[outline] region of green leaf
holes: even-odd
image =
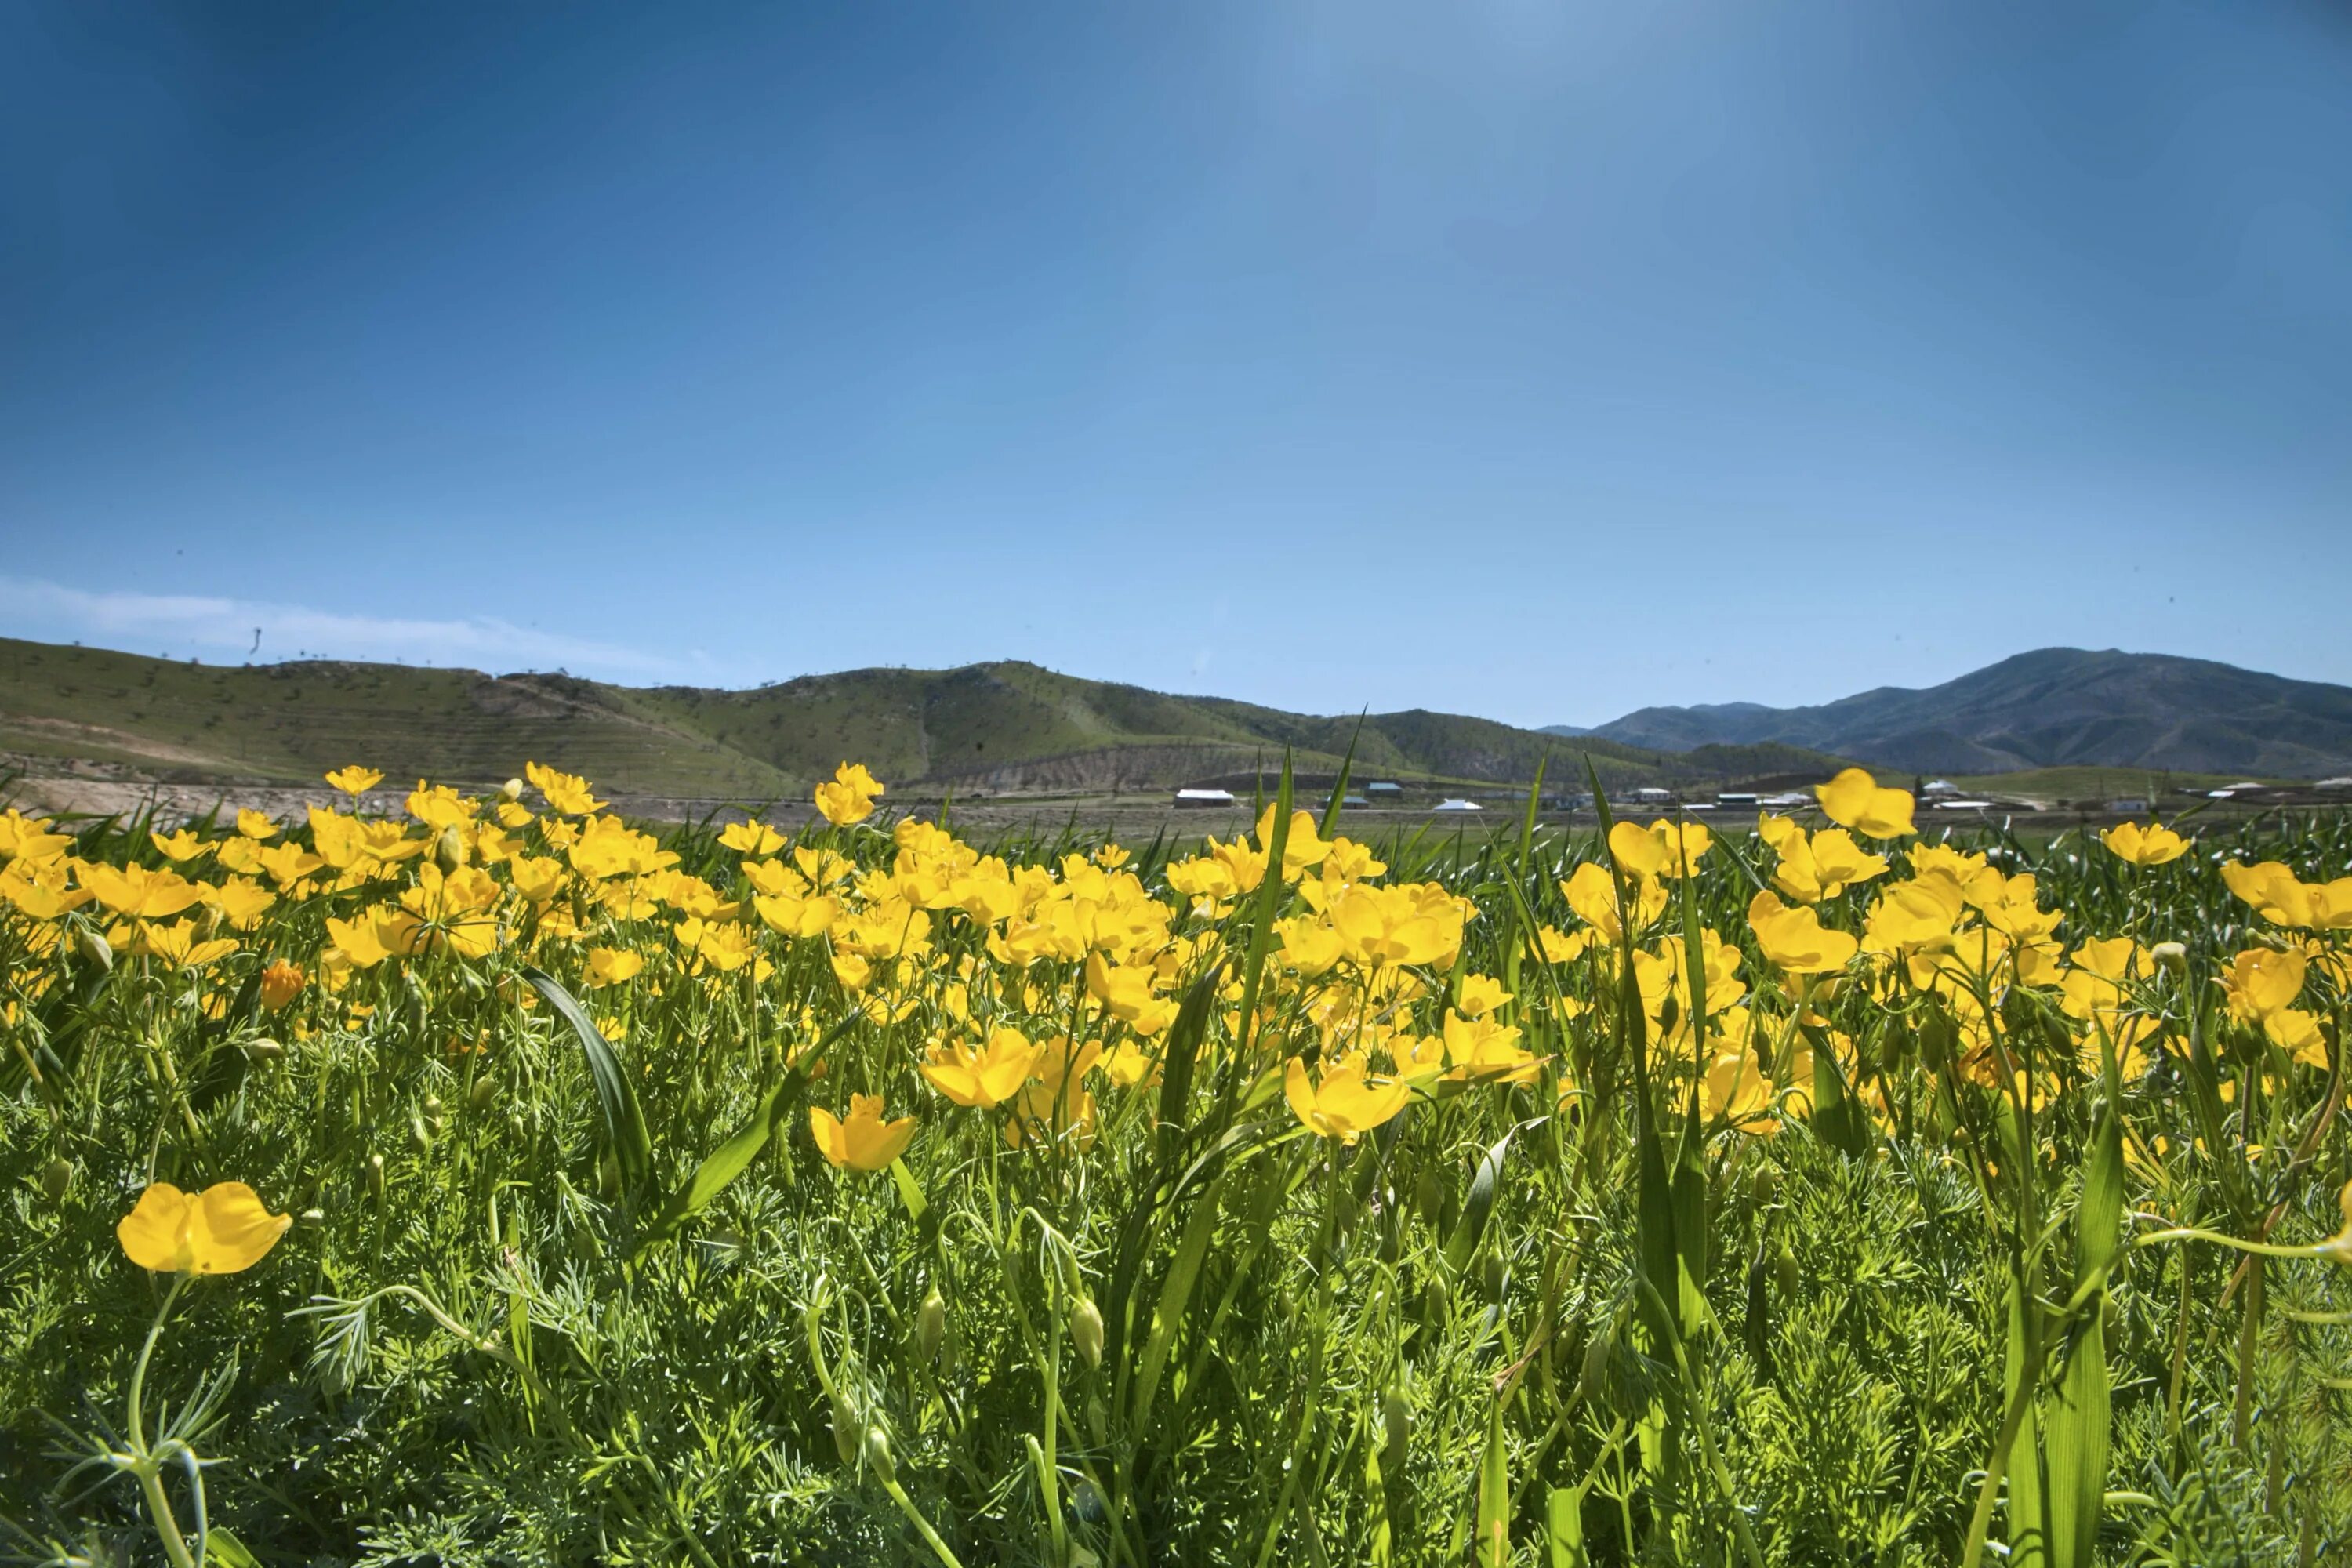
[[[1444,1256],[1448,1270],[1458,1277],[1467,1269],[1482,1238],[1495,1204],[1503,1163],[1517,1128],[1514,1127],[1491,1147],[1481,1159],[1454,1229],[1445,1241]]]
[[[2116,1256],[2124,1205],[2120,1130],[2110,1102],[2098,1118],[2078,1206],[2075,1244],[2076,1291],[2091,1290],[2054,1397],[2043,1413],[2047,1448],[2049,1545],[2052,1568],[2091,1568],[2105,1489],[2111,1442],[2111,1387],[2105,1350],[2103,1320],[2106,1273]]]
[[[1210,1022],[1224,965],[1222,959],[1200,976],[1187,991],[1169,1031],[1161,1062],[1161,1085],[1157,1115],[1161,1131],[1163,1168],[1172,1165],[1181,1145],[1181,1137],[1198,1053]]]
[[[651,1141],[635,1091],[615,1051],[581,1005],[559,983],[541,970],[526,964],[520,973],[571,1026],[585,1055],[611,1150],[620,1168],[625,1192],[642,1197],[650,1181]]]
[[[1491,1405],[1489,1432],[1480,1472],[1477,1502],[1476,1536],[1476,1560],[1481,1568],[1509,1568],[1508,1521],[1511,1504],[1502,1400],[1497,1396]]]
[[[1549,1568],[1580,1568],[1587,1561],[1581,1528],[1582,1488],[1552,1488],[1547,1498],[1547,1530]]]
[[[688,1183],[672,1193],[646,1231],[640,1247],[673,1235],[709,1205],[726,1186],[743,1173],[774,1136],[783,1097],[793,1079],[787,1079],[772,1087],[748,1122],[730,1136],[699,1163]]]
[[[1367,710],[1361,712],[1344,755],[1320,824],[1319,835],[1328,839],[1338,824],[1343,800],[1350,779],[1353,761]]]
[[[919,1183],[901,1159],[894,1161],[889,1168],[895,1184],[910,1219],[919,1224],[928,1209],[929,1205]]]

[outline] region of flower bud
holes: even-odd
[[[43,1169],[40,1179],[40,1188],[45,1197],[51,1203],[60,1202],[71,1188],[75,1168],[60,1155],[51,1159]]]
[[[488,1109],[495,1099],[498,1088],[497,1080],[487,1074],[477,1079],[468,1092],[468,1101],[471,1109],[478,1112]]]
[[[444,827],[436,840],[433,854],[435,863],[445,875],[453,873],[466,865],[467,857],[465,843],[455,824]]]
[[[380,1152],[371,1152],[363,1165],[365,1179],[371,1196],[379,1200],[383,1197],[385,1187],[385,1167],[383,1159]]]
[[[1410,1396],[1402,1379],[1390,1386],[1383,1400],[1383,1420],[1385,1431],[1385,1462],[1392,1468],[1401,1462],[1407,1452],[1411,1436],[1412,1411]]]
[[[2156,964],[2177,974],[2186,972],[2188,955],[2185,944],[2179,942],[2163,942],[2154,945],[2150,951],[2151,956]]]
[[[854,1404],[845,1392],[836,1387],[832,1395],[832,1431],[837,1452],[844,1464],[856,1462],[863,1437],[864,1425]]]
[[[511,777],[499,788],[499,796],[501,801],[509,804],[516,804],[520,802],[524,792],[525,785],[523,780],[518,777]]]
[[[1080,1356],[1089,1369],[1099,1367],[1104,1345],[1105,1325],[1100,1310],[1091,1300],[1082,1298],[1073,1314],[1072,1338]]]
[[[81,957],[102,972],[110,971],[113,961],[113,952],[104,937],[93,929],[85,926],[77,928],[75,940],[76,947]]]
[[[1614,1324],[1604,1326],[1588,1343],[1581,1363],[1574,1398],[1580,1402],[1595,1402],[1600,1398],[1608,1383],[1610,1364],[1615,1352],[1616,1335]]]
[[[429,1154],[433,1144],[433,1138],[422,1115],[412,1111],[410,1119],[410,1129],[412,1142],[420,1154]]]
[[[879,1426],[871,1426],[866,1430],[864,1440],[864,1456],[866,1463],[885,1483],[895,1479],[895,1466],[887,1435]]]
[[[947,1313],[943,1298],[935,1282],[928,1291],[919,1308],[917,1324],[917,1341],[921,1356],[927,1361],[935,1359],[945,1332]]]

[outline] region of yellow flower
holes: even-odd
[[[1291,1058],[1286,1074],[1286,1097],[1297,1118],[1312,1131],[1352,1146],[1363,1132],[1379,1127],[1404,1110],[1412,1092],[1404,1082],[1393,1080],[1375,1084],[1367,1080],[1362,1062],[1356,1060],[1326,1068],[1319,1085],[1313,1082],[1302,1059]]]
[[[1630,878],[1664,877],[1678,879],[1712,847],[1712,836],[1702,824],[1679,824],[1658,818],[1645,830],[1626,820],[1613,824],[1608,844],[1620,869]]]
[[[1822,927],[1815,911],[1808,907],[1788,908],[1769,890],[1756,893],[1748,911],[1748,922],[1767,960],[1787,973],[1799,975],[1831,973],[1843,968],[1859,951],[1858,940],[1847,933]]]
[[[267,1255],[291,1223],[290,1215],[269,1214],[251,1187],[238,1181],[213,1184],[200,1194],[185,1193],[167,1183],[153,1183],[144,1190],[133,1209],[118,1226],[118,1238],[127,1257],[137,1265],[155,1271],[202,1274],[231,1274],[249,1268]]]
[[[142,921],[139,925],[138,949],[176,968],[190,970],[200,969],[237,950],[238,942],[229,940],[196,941],[197,928],[194,921],[184,921],[163,925]]]
[[[2289,1006],[2301,992],[2306,976],[2306,957],[2301,951],[2280,952],[2255,948],[2238,953],[2221,978],[2232,1016],[2246,1023],[2266,1022],[2272,1016]]]
[[[601,809],[605,803],[594,799],[585,778],[561,773],[531,761],[526,764],[526,773],[531,784],[541,790],[551,809],[562,815],[586,816]]]
[[[118,914],[161,920],[183,911],[200,899],[203,888],[168,870],[153,870],[134,865],[118,868],[76,861],[77,874],[81,886],[91,892],[102,905]]]
[[[207,847],[192,829],[184,827],[168,836],[151,829],[149,836],[155,848],[174,863],[184,863],[205,853]]]
[[[957,1105],[989,1110],[1014,1097],[1027,1081],[1041,1051],[1015,1028],[1000,1026],[991,1031],[986,1047],[977,1051],[967,1046],[936,1047],[919,1070],[931,1084]]]
[[[1319,839],[1313,816],[1306,811],[1294,811],[1285,844],[1284,858],[1284,880],[1295,880],[1307,869],[1322,863],[1331,851],[1332,844]],[[1262,814],[1255,829],[1259,854],[1269,854],[1276,807],[1270,804]]]
[[[592,986],[599,988],[625,983],[642,972],[645,960],[638,952],[598,946],[591,948],[588,953],[588,972]]]
[[[814,795],[814,804],[824,817],[835,826],[847,826],[864,820],[873,813],[875,798],[887,792],[886,786],[875,779],[864,765],[844,762],[840,764],[833,780],[818,784]]]
[[[28,818],[13,807],[0,814],[0,859],[33,863],[55,858],[74,843],[71,836],[49,832],[52,823],[47,819]]]
[[[898,1159],[911,1141],[917,1123],[913,1117],[886,1122],[882,1120],[883,1098],[853,1093],[849,1116],[843,1121],[823,1107],[810,1107],[811,1131],[821,1152],[835,1167],[872,1173],[886,1168]]]
[[[263,812],[248,809],[238,809],[236,817],[236,831],[245,837],[257,841],[265,841],[277,836],[280,830],[279,826]]]
[[[1513,994],[1504,990],[1500,982],[1493,977],[1480,973],[1470,973],[1462,978],[1455,1004],[1457,1010],[1465,1018],[1477,1018],[1513,1000]]]
[[[1914,799],[1908,791],[1879,787],[1868,773],[1859,767],[1845,769],[1826,784],[1815,786],[1815,793],[1825,813],[1839,826],[1855,829],[1872,837],[1887,838],[1913,835]]]
[[[2221,876],[2232,893],[2274,924],[2294,928],[2327,929],[2352,929],[2352,877],[2340,878],[2326,884],[2302,884],[2284,864],[2270,860],[2249,866],[2230,860],[2221,866]]]
[[[251,879],[232,877],[217,887],[206,887],[202,889],[202,900],[235,929],[249,931],[257,927],[262,915],[278,901],[277,896]]]
[[[1570,878],[1559,884],[1572,911],[1612,944],[1617,942],[1623,933],[1616,880],[1604,865],[1590,861],[1579,865]],[[1633,878],[1633,925],[1636,931],[1647,927],[1664,912],[1667,895],[1662,881],[1653,877]]]
[[[2117,857],[2136,866],[2145,868],[2164,864],[2180,857],[2189,848],[2189,842],[2179,834],[2160,825],[2152,823],[2144,828],[2139,825],[2126,820],[2104,832],[2101,841]]]
[[[305,986],[307,976],[299,966],[286,959],[276,959],[264,969],[259,984],[260,999],[267,1009],[277,1012],[290,1004]]]
[[[355,797],[380,784],[384,775],[379,771],[357,765],[350,765],[325,774],[324,779],[332,788]]]
[[[719,842],[724,847],[747,856],[772,855],[785,845],[785,838],[765,824],[748,820],[730,825],[721,833]]]

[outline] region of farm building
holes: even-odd
[[[1180,788],[1175,793],[1173,804],[1179,807],[1228,807],[1235,805],[1235,797],[1229,790],[1208,788]]]

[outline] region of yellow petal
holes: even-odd
[[[194,1200],[169,1183],[152,1183],[144,1190],[131,1214],[118,1224],[118,1238],[128,1258],[138,1266],[156,1271],[177,1272],[190,1266],[189,1229]]]
[[[252,1188],[242,1182],[226,1182],[207,1188],[195,1206],[191,1229],[191,1271],[199,1274],[228,1274],[250,1268],[267,1255],[290,1225],[291,1215],[270,1214]]]

